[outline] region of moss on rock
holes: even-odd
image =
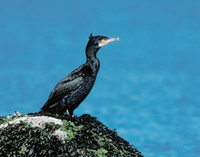
[[[3,117],[0,118],[0,156],[10,156],[15,157],[22,156],[49,156],[54,157],[58,156],[62,157],[67,156],[91,156],[104,157],[102,156],[111,157],[115,156],[124,157],[142,157],[141,153],[136,149],[132,147],[129,143],[117,135],[115,131],[109,129],[95,118],[88,115],[83,115],[80,117],[64,117],[56,115],[36,113],[32,114],[26,115],[24,116],[29,118],[27,119],[29,120],[17,121],[22,116],[14,116],[10,119]],[[30,122],[34,118],[43,117],[43,124],[39,121],[33,121],[34,123],[38,123],[37,125]],[[48,122],[46,117],[50,117]]]

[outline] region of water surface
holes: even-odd
[[[119,135],[127,140],[141,151],[145,156],[154,157],[177,157],[200,156],[200,102],[199,98],[200,92],[200,15],[200,2],[196,0],[157,1],[113,1],[106,1],[76,1],[72,2],[60,1],[30,1],[12,2],[0,1],[0,102],[0,115],[5,115],[18,111],[26,113],[38,111],[42,106],[56,83],[85,61],[85,48],[90,33],[104,35],[110,37],[121,37],[120,42],[115,42],[104,47],[97,53],[101,63],[101,67],[94,87],[86,99],[74,113],[79,116],[88,113],[96,117],[112,129],[116,128]]]

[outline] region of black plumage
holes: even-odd
[[[120,39],[118,38],[110,38],[103,36],[92,36],[92,34],[91,33],[88,43],[86,47],[86,59],[87,57],[86,63],[82,65],[76,69],[58,83],[50,94],[48,98],[48,99],[44,105],[41,110],[41,112],[47,112],[55,114],[64,115],[73,115],[73,113],[74,109],[78,107],[80,103],[84,100],[91,90],[94,84],[100,65],[100,63],[96,55],[99,49],[103,46],[113,41],[118,40]]]

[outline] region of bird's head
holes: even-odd
[[[91,52],[95,53],[96,56],[96,52],[103,46],[106,45],[111,42],[115,41],[120,40],[117,36],[117,38],[110,38],[103,36],[92,36],[92,33],[89,37],[89,39],[86,49],[86,53],[93,53]]]

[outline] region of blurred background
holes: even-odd
[[[116,129],[119,135],[124,138],[141,151],[144,156],[156,157],[195,157],[200,155],[200,84],[200,0],[173,0],[163,1],[153,0],[143,1],[139,0],[129,1],[104,0],[98,1],[36,1],[30,0],[28,1],[0,1],[0,115],[7,115],[16,111],[25,113],[36,112],[42,107],[51,91],[58,81],[67,75],[73,70],[85,62],[85,49],[90,33],[112,37],[120,37],[120,41],[104,46],[98,53],[101,65],[95,85],[88,97],[75,111],[75,115],[90,114],[96,117],[111,129]]]

